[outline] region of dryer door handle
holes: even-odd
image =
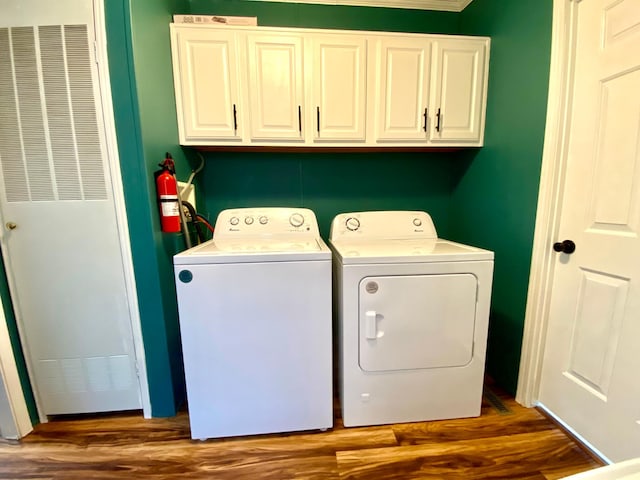
[[[365,335],[366,339],[370,339],[374,340],[377,339],[378,334],[377,329],[377,311],[365,311]]]

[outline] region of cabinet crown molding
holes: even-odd
[[[294,3],[305,3],[312,4],[356,6],[377,7],[429,10],[455,12],[460,12],[466,8],[473,0],[278,0],[279,2]],[[253,1],[273,1],[271,0],[250,0]]]

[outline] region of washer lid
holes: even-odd
[[[458,261],[493,260],[495,254],[490,251],[441,239],[374,239],[370,241],[337,241],[330,243],[338,259],[344,264],[395,263],[412,263]]]
[[[321,239],[275,237],[258,238],[260,237],[242,238],[230,238],[214,239],[173,256],[175,265],[230,263],[280,262],[293,261],[330,260],[331,252]]]

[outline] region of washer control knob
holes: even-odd
[[[266,225],[268,222],[268,217],[266,216],[260,216],[259,219],[259,223],[263,225]]]
[[[418,227],[422,225],[422,223],[421,219],[417,218],[414,218],[413,221],[414,226]]]
[[[299,213],[295,213],[291,215],[289,219],[290,223],[293,227],[299,227],[303,225],[304,223],[304,216]]]
[[[250,216],[247,217],[246,216],[244,220],[246,225],[250,225],[253,224],[254,220],[254,218]]]
[[[229,221],[231,225],[233,225],[234,226],[239,224],[239,218],[237,217],[231,217]]]
[[[354,217],[348,217],[346,221],[346,228],[351,231],[355,231],[360,227],[360,223],[358,219]]]

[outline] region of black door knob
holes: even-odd
[[[575,243],[573,241],[569,240],[565,240],[562,242],[558,242],[554,243],[553,247],[554,251],[559,252],[561,252],[567,254],[571,254],[575,251],[576,247]]]

